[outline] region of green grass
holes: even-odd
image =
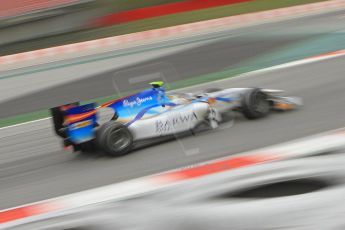
[[[81,31],[37,39],[33,41],[23,42],[3,47],[0,51],[0,55],[5,55],[55,46],[62,45],[107,37],[131,33],[160,28],[206,20],[223,17],[272,9],[316,2],[325,1],[323,0],[258,0],[254,1],[219,7],[212,8],[201,10],[170,15],[148,19],[106,27]],[[125,7],[134,7],[128,5]],[[154,0],[158,2],[162,0]]]
[[[49,117],[49,113],[48,110],[41,110],[43,111],[38,111],[30,113],[23,114],[16,116],[8,118],[2,119],[0,119],[0,128],[3,127],[9,126],[26,122],[36,120],[45,118]]]

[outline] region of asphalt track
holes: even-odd
[[[129,155],[119,158],[110,158],[99,155],[80,155],[62,151],[50,128],[46,127],[32,131],[28,129],[12,135],[1,137],[0,142],[0,161],[1,167],[0,182],[1,186],[0,195],[0,205],[1,209],[49,198],[130,179],[188,165],[195,163],[270,145],[316,133],[345,126],[345,118],[343,112],[345,102],[343,74],[345,57],[337,58],[320,62],[278,70],[252,76],[235,78],[224,81],[215,85],[221,87],[236,87],[259,86],[267,88],[277,88],[286,90],[288,94],[302,97],[306,103],[302,109],[293,112],[273,114],[265,119],[254,121],[247,121],[239,116],[234,126],[230,128],[225,124],[222,129],[215,132],[206,132],[174,141],[168,142],[138,150]],[[203,56],[196,50],[194,56]],[[91,82],[95,82],[95,78],[90,78]],[[19,155],[28,157],[15,157]],[[203,66],[200,64],[193,67]],[[194,90],[198,90],[197,86]]]
[[[316,63],[294,67],[248,77],[235,78],[219,83],[223,87],[231,87],[255,85],[271,88],[278,88],[286,90],[289,94],[303,97],[306,106],[297,111],[279,114],[273,114],[265,119],[254,121],[249,121],[239,118],[233,127],[219,130],[215,132],[206,132],[174,141],[164,143],[136,151],[129,155],[119,158],[111,158],[96,155],[84,156],[59,150],[57,140],[52,136],[50,128],[33,131],[24,131],[23,133],[1,139],[1,153],[10,156],[11,152],[13,157],[21,153],[29,154],[29,158],[14,160],[1,165],[1,184],[0,199],[1,208],[4,208],[70,193],[163,171],[211,159],[270,145],[316,133],[344,126],[345,122],[343,111],[345,104],[345,96],[342,71],[345,58],[341,57]]]

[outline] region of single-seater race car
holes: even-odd
[[[248,119],[256,119],[264,117],[269,114],[271,110],[292,110],[302,105],[301,99],[294,97],[286,97],[281,95],[283,91],[269,89],[251,88],[207,89],[201,94],[164,92],[163,82],[151,82],[152,88],[97,106],[93,103],[84,105],[74,103],[53,108],[51,110],[55,131],[63,140],[65,147],[72,146],[74,151],[91,152],[100,150],[114,156],[124,155],[132,150],[139,141],[150,140],[171,136],[189,131],[193,131],[201,125],[216,129],[221,121],[232,119],[235,111],[242,113]]]

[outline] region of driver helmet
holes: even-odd
[[[153,88],[161,88],[164,84],[164,82],[162,81],[157,81],[149,83]]]

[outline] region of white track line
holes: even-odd
[[[46,117],[48,118],[44,118],[36,120],[26,122],[13,125],[9,126],[7,126],[0,128],[0,130],[10,129],[13,128],[25,125],[34,123],[43,121],[51,119],[51,117]]]

